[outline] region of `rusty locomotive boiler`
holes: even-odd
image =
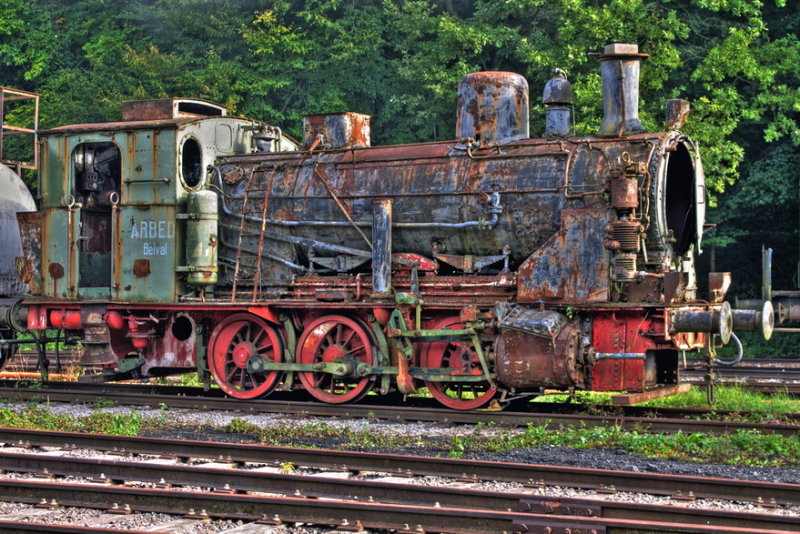
[[[697,145],[678,130],[689,112],[686,101],[668,101],[666,131],[646,133],[638,118],[638,47],[616,44],[599,54],[604,94],[604,121],[595,136],[570,135],[571,87],[561,71],[545,86],[546,135],[529,137],[527,82],[521,75],[502,72],[474,73],[460,81],[455,141],[371,148],[368,116],[352,113],[307,116],[302,144],[263,122],[227,116],[224,109],[202,101],[177,100],[128,103],[120,123],[69,126],[43,132],[41,206],[37,220],[21,217],[23,235],[42,232],[40,255],[26,248],[28,277],[36,295],[4,299],[5,324],[33,330],[64,329],[84,340],[83,363],[101,370],[100,379],[143,377],[198,371],[234,398],[255,398],[276,389],[304,389],[322,402],[353,402],[370,392],[410,394],[424,388],[448,408],[469,409],[546,389],[627,390],[647,397],[680,391],[678,353],[697,349],[713,355],[714,343],[727,343],[734,328],[761,328],[768,337],[774,320],[768,303],[760,310],[733,310],[724,300],[730,280],[723,272],[711,275],[710,299],[699,300],[693,261],[702,234],[705,206],[703,172]]]

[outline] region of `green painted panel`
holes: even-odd
[[[176,196],[176,177],[175,130],[140,130],[127,134],[123,147],[124,175],[121,195],[123,205],[145,205],[174,203]]]
[[[63,197],[72,186],[68,183],[66,168],[69,152],[67,148],[69,143],[67,138],[59,136],[47,138],[40,156],[41,160],[41,186],[42,208],[62,206]]]
[[[70,287],[76,287],[76,276],[75,269],[70,266],[71,245],[74,241],[74,233],[78,226],[74,222],[74,213],[62,208],[44,208],[42,212],[42,233],[43,237],[42,256],[42,291],[45,296],[57,298],[73,298],[74,294],[70,292]]]
[[[139,301],[174,301],[176,296],[176,280],[175,271],[182,254],[178,243],[182,243],[182,229],[176,222],[176,209],[174,205],[153,205],[147,206],[124,206],[120,209],[121,221],[120,225],[121,253],[120,285],[117,298],[124,300]]]

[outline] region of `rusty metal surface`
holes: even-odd
[[[592,330],[593,346],[597,353],[602,356],[592,368],[592,389],[607,391],[642,391],[657,384],[673,384],[677,382],[677,357],[669,358],[671,342],[664,339],[662,317],[643,317],[639,310],[620,310],[596,315],[592,322]]]
[[[539,388],[566,388],[585,385],[583,367],[577,360],[579,346],[578,339],[579,331],[573,326],[565,326],[554,339],[528,334],[524,332],[502,329],[497,341],[495,353],[497,378],[504,384],[525,390]]]
[[[678,130],[683,127],[690,113],[690,104],[688,101],[680,99],[669,99],[666,101],[665,112],[665,127],[669,130]]]
[[[308,115],[303,117],[303,131],[304,135],[303,148],[310,151],[318,149],[334,149],[363,148],[371,146],[370,123],[371,119],[369,115],[351,112],[339,113]]]
[[[269,238],[274,247],[270,257],[263,257],[262,276],[280,282],[298,273],[291,265],[307,265],[308,246],[290,245],[298,239],[312,237],[315,242],[363,250],[365,242],[316,174],[320,174],[359,228],[368,229],[371,225],[371,199],[383,197],[394,200],[393,250],[398,253],[416,253],[430,258],[434,250],[453,256],[493,256],[509,245],[510,267],[513,271],[534,251],[543,245],[561,226],[560,210],[569,205],[601,206],[609,162],[617,159],[626,147],[636,159],[652,158],[651,166],[658,167],[659,154],[651,149],[666,142],[658,136],[643,136],[638,143],[628,147],[613,141],[552,141],[531,140],[508,146],[501,155],[473,151],[474,160],[453,144],[441,143],[327,152],[314,156],[313,164],[308,156],[296,153],[253,155],[229,158],[221,168],[221,176],[252,177],[250,201],[247,208],[243,249],[257,251],[266,186],[276,167],[269,203],[266,231],[287,236],[283,244]],[[235,259],[247,178],[222,184],[226,194],[222,202],[229,215],[223,216],[221,258]],[[498,191],[501,206],[496,223],[489,227],[491,205],[482,203],[488,192]],[[256,259],[252,253],[245,255],[245,262],[255,267]],[[469,228],[466,222],[487,220],[484,230],[479,224]],[[339,253],[317,249],[316,256],[331,256]],[[231,283],[230,274],[222,273],[223,285]],[[647,248],[657,252],[658,243]]]
[[[638,180],[625,177],[611,179],[611,206],[615,208],[634,208],[638,207],[638,191],[639,185]]]
[[[26,293],[28,289],[20,279],[17,267],[17,258],[27,257],[23,254],[23,248],[17,216],[19,212],[34,212],[36,208],[33,198],[20,177],[9,168],[0,163],[0,248],[3,252],[0,256],[0,295],[16,295]]]
[[[611,400],[612,404],[617,405],[630,405],[665,397],[689,392],[692,388],[692,385],[687,383],[680,384],[656,388],[642,392],[614,395]]]
[[[22,283],[28,285],[30,293],[36,295],[41,294],[41,250],[42,242],[40,213],[36,212],[17,213],[17,220],[19,225],[22,250],[22,254],[17,263],[17,272]]]
[[[122,102],[122,120],[127,121],[161,120],[181,118],[191,118],[211,116],[225,116],[227,112],[225,107],[207,100],[197,99],[159,99]]]
[[[459,83],[458,91],[456,139],[472,139],[478,146],[487,146],[497,143],[507,143],[529,138],[529,100],[527,79],[518,74],[507,72],[479,72],[464,76]]]
[[[645,131],[638,117],[639,83],[639,69],[641,60],[649,56],[645,54],[640,54],[637,45],[625,44],[611,44],[606,46],[602,54],[596,54],[600,62],[601,79],[603,87],[603,102],[604,118],[597,135],[611,137],[620,137],[638,133]]]
[[[609,282],[607,274],[609,266],[609,255],[603,244],[610,215],[607,210],[563,210],[560,230],[544,245],[535,251],[519,268],[519,302],[549,301],[588,302],[601,302],[609,300]]]
[[[519,305],[500,321],[500,335],[496,343],[495,360],[498,378],[505,384],[522,389],[584,386],[584,364],[578,357],[580,345],[578,341],[579,330],[575,321],[571,321],[564,315],[552,310],[540,310]]]

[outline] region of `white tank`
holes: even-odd
[[[27,285],[21,283],[16,268],[16,259],[23,256],[19,228],[16,215],[19,212],[29,212],[36,211],[36,206],[32,196],[20,177],[7,166],[0,164],[0,252],[0,296],[9,296],[27,293]]]

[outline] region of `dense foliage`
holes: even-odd
[[[685,130],[701,143],[712,201],[711,220],[720,224],[705,243],[716,248],[714,269],[734,271],[738,294],[754,293],[759,283],[758,256],[761,244],[776,247],[776,286],[794,287],[798,212],[797,186],[800,104],[800,13],[796,0],[0,0],[0,84],[42,93],[42,126],[117,119],[124,100],[189,95],[221,102],[237,113],[263,119],[298,135],[303,113],[351,110],[373,115],[373,141],[379,144],[453,138],[456,83],[463,74],[479,70],[512,70],[526,76],[532,89],[532,134],[541,133],[543,121],[537,95],[555,66],[567,71],[576,91],[577,133],[590,134],[601,120],[600,82],[596,61],[585,54],[612,42],[633,42],[651,57],[643,64],[641,115],[647,128],[660,129],[664,99],[679,97],[691,100],[694,111]]]

